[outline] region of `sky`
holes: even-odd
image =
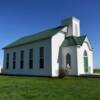
[[[94,68],[100,68],[99,64],[100,60],[100,0],[0,0],[0,66],[4,65],[3,64],[3,52],[2,48],[8,44],[19,38],[24,36],[33,34],[53,27],[59,26],[61,21],[62,20],[69,17],[74,16],[79,19],[80,19],[81,27],[81,35],[86,34],[87,34],[93,48],[94,53],[93,58],[94,56]]]

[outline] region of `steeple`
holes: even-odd
[[[80,36],[80,23],[79,19],[78,19],[74,17],[70,17],[70,18],[62,20],[61,23],[62,26],[67,26],[67,31],[66,36]]]

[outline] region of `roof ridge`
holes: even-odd
[[[48,28],[48,29],[42,31],[36,32],[33,34],[33,33],[29,35],[24,36],[19,39],[21,39],[25,37],[34,36],[38,34],[42,34],[40,33],[44,32],[55,29],[59,28],[61,26],[57,26],[57,27]]]
[[[22,37],[18,39],[12,43],[9,44],[2,49],[4,49],[11,48],[19,46],[26,44],[32,43],[38,41],[50,38],[57,33],[63,28],[66,26],[56,26],[58,27],[51,28],[37,33],[30,35]]]

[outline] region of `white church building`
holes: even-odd
[[[69,67],[69,75],[75,75],[88,74],[92,74],[93,72],[93,50],[91,46],[90,42],[87,36],[85,35],[81,36],[80,33],[80,23],[79,19],[75,18],[76,17],[72,17],[61,21],[61,25],[57,27],[46,30],[33,35],[23,37],[17,40],[3,48],[4,50],[4,57],[3,72],[4,74],[19,75],[29,75],[44,76],[48,76],[55,77],[59,75],[59,69],[62,68]]]

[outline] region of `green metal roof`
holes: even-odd
[[[65,37],[67,38],[63,41],[62,46],[63,47],[71,46],[82,45],[86,37],[86,35],[78,37],[73,36]]]
[[[61,26],[58,27],[46,30],[42,32],[40,32],[38,33],[33,35],[27,36],[24,37],[19,39],[12,43],[3,48],[3,49],[12,48],[18,46],[20,46],[26,44],[31,43],[45,39],[52,37],[54,35],[61,30],[64,26],[63,27]]]

